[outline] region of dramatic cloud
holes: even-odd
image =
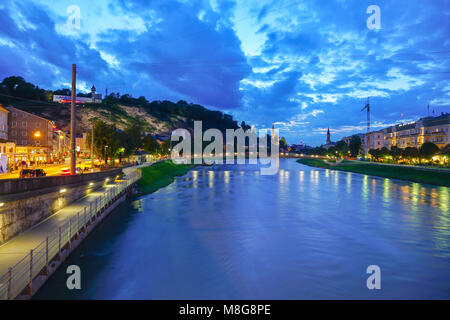
[[[333,140],[365,130],[365,115],[361,110],[367,98],[371,97],[373,128],[380,128],[400,121],[413,120],[426,115],[428,103],[438,113],[448,111],[450,104],[450,0],[421,1],[417,0],[381,1],[317,1],[313,0],[257,1],[185,0],[155,1],[89,1],[33,0],[23,1],[5,0],[0,6],[0,77],[19,75],[42,87],[59,88],[69,83],[71,63],[78,63],[80,89],[87,88],[94,82],[99,91],[130,93],[135,96],[145,95],[149,99],[187,100],[229,112],[239,119],[266,129],[274,123],[291,144],[303,141],[315,145],[324,143],[326,130],[330,126]],[[67,8],[74,3],[81,8],[81,30],[70,30],[67,26]],[[381,30],[367,29],[367,6],[377,4],[381,10]]]

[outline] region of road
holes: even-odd
[[[70,168],[70,164],[56,164],[58,165],[43,166],[38,168],[42,168],[46,172],[47,176],[52,176],[59,175],[61,174],[61,170]],[[20,169],[14,172],[15,173],[10,173],[0,174],[0,179],[8,179],[19,178]],[[82,168],[86,166],[90,163],[90,159],[86,161],[82,161],[82,163],[76,165]]]

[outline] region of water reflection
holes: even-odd
[[[256,175],[252,165],[199,167],[190,173],[191,180],[179,176],[175,183],[152,194],[136,200],[115,212],[92,234],[66,263],[80,265],[87,280],[83,290],[68,291],[64,285],[67,278],[64,267],[56,272],[38,295],[42,298],[159,299],[333,299],[341,298],[358,299],[384,298],[389,299],[450,299],[450,242],[449,189],[343,172],[306,167],[290,160],[281,160],[279,174],[271,176]],[[382,267],[384,288],[375,295],[365,287],[366,269],[371,263]]]

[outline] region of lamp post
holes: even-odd
[[[105,145],[104,150],[105,164],[107,167],[107,159],[106,148],[108,148],[108,145]]]
[[[35,145],[36,149],[35,148],[36,153],[34,155],[34,159],[35,167],[39,166],[37,164],[38,161],[37,160],[38,158],[37,153],[38,155],[37,150],[38,145],[37,141],[35,141]],[[37,131],[33,134],[36,139],[37,139],[41,137],[41,135],[40,131]]]

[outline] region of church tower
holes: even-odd
[[[91,89],[91,97],[93,104],[95,101],[96,89],[94,85],[93,85]]]
[[[331,142],[330,135],[330,131],[328,127],[327,136],[326,144],[330,144]]]

